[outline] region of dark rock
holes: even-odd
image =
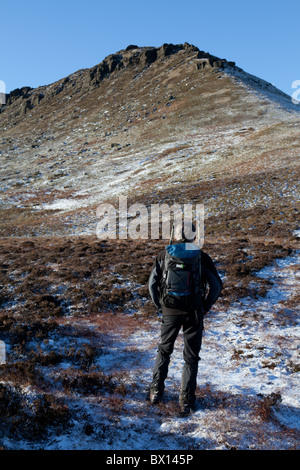
[[[183,46],[185,50],[193,52],[197,52],[199,51],[198,47],[197,47],[186,42],[185,42]]]
[[[150,48],[152,49],[147,49],[142,52],[140,56],[140,62],[142,66],[145,66],[150,64],[156,61],[157,59],[157,49],[155,48]]]
[[[226,61],[221,59],[218,59],[212,56],[211,56],[207,58],[203,58],[197,61],[196,64],[198,70],[206,68],[223,68]]]
[[[179,51],[184,49],[184,46],[182,45],[178,45],[168,44],[164,43],[158,50],[158,58],[161,58],[169,56],[178,52]]]
[[[31,101],[32,107],[33,107],[39,104],[42,99],[44,98],[44,94],[41,92],[39,93],[37,93],[33,95]]]
[[[104,61],[105,65],[107,65],[108,71],[110,73],[112,73],[115,69],[119,69],[123,67],[123,63],[122,62],[123,56],[120,54],[115,54],[108,56]]]
[[[30,87],[23,87],[20,89],[18,88],[10,92],[10,93],[6,95],[6,104],[8,105],[14,102],[16,99],[21,98],[28,98],[30,95],[30,91],[32,91],[34,89]]]
[[[138,46],[136,45],[129,45],[126,49],[126,51],[137,49],[138,49]]]

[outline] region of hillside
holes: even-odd
[[[299,110],[286,95],[265,82],[247,74],[230,62],[213,57],[191,45],[165,45],[160,48],[130,48],[110,56],[93,69],[81,70],[53,84],[32,90],[25,88],[11,93],[7,98],[7,104],[0,117],[2,131],[1,160],[2,206],[9,221],[14,220],[14,234],[52,234],[51,222],[55,227],[55,233],[95,233],[95,219],[90,216],[100,202],[114,197],[116,185],[120,194],[157,201],[156,192],[194,186],[199,187],[199,199],[205,204],[208,215],[215,212],[214,201],[201,195],[201,184],[222,179],[223,192],[226,199],[236,199],[231,190],[245,174],[251,178],[261,177],[264,172],[279,174],[264,191],[271,197],[277,197],[285,185],[285,175],[293,181],[298,162],[299,142]],[[23,226],[27,215],[30,220],[29,227]],[[291,186],[284,196],[294,192]],[[63,209],[63,214],[51,211]]]
[[[299,399],[297,395],[299,360],[297,354],[299,295],[299,106],[292,104],[291,98],[270,84],[244,71],[233,62],[218,58],[186,43],[182,45],[165,44],[159,48],[131,46],[108,57],[91,69],[82,69],[55,83],[34,89],[26,87],[10,92],[0,113],[1,203],[1,284],[0,338],[6,345],[7,363],[0,366],[0,447],[7,449],[158,449],[294,449],[299,447]],[[120,195],[128,196],[128,205],[137,202],[147,205],[159,203],[203,203],[205,210],[205,241],[203,249],[212,256],[224,282],[222,296],[207,317],[197,394],[200,409],[192,416],[179,419],[177,400],[182,362],[180,338],[175,352],[165,402],[154,411],[146,399],[155,358],[160,321],[149,299],[147,280],[156,254],[166,243],[162,240],[99,240],[96,236],[97,206],[104,201],[117,205]]]

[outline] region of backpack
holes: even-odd
[[[201,250],[195,245],[191,243],[180,243],[182,244],[168,245],[166,248],[160,293],[161,293],[161,304],[168,308],[177,309],[184,311],[190,311],[196,309],[201,301]]]

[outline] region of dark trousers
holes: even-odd
[[[184,364],[182,373],[181,386],[181,394],[186,395],[191,402],[195,400],[196,383],[198,368],[198,363],[200,359],[199,354],[201,348],[203,328],[203,316],[199,313],[197,317],[195,313],[191,314],[179,315],[171,315],[163,316],[161,327],[161,339],[158,348],[158,352],[153,373],[153,377],[152,386],[161,391],[164,389],[164,382],[167,377],[170,358],[174,348],[174,343],[182,326],[183,330],[184,346],[183,352]]]

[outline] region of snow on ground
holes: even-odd
[[[284,449],[296,448],[300,430],[299,373],[299,323],[277,322],[277,318],[286,300],[296,293],[299,282],[299,269],[300,257],[298,253],[261,270],[258,275],[274,282],[267,295],[257,300],[243,299],[226,310],[216,308],[206,318],[198,377],[198,410],[188,417],[181,417],[178,412],[178,396],[183,363],[182,354],[182,332],[178,337],[171,360],[164,401],[161,405],[151,406],[147,398],[147,390],[151,381],[159,338],[160,322],[152,320],[145,325],[145,329],[137,331],[128,337],[115,333],[111,336],[107,350],[97,361],[105,373],[124,373],[124,380],[127,390],[124,395],[116,396],[107,394],[100,397],[77,398],[69,405],[81,410],[74,418],[72,428],[62,435],[54,437],[45,444],[45,449],[151,450]],[[271,411],[269,418],[264,420],[259,412],[267,402]],[[87,423],[91,432],[85,432]]]
[[[240,86],[242,82],[246,88],[256,95],[263,99],[267,99],[276,104],[278,113],[278,109],[288,109],[293,112],[299,112],[300,110],[299,103],[294,103],[291,97],[286,94],[277,88],[272,84],[262,79],[250,74],[246,72],[242,69],[238,67],[225,67],[225,73],[239,80]]]
[[[300,414],[299,389],[299,323],[296,319],[296,309],[292,309],[285,303],[297,294],[299,279],[300,251],[261,270],[257,275],[274,282],[266,296],[258,299],[243,298],[226,310],[217,306],[205,319],[205,329],[199,363],[197,398],[197,412],[182,418],[179,413],[178,400],[183,362],[182,353],[183,343],[182,332],[178,337],[171,359],[164,400],[160,405],[152,406],[148,400],[148,390],[152,377],[160,330],[160,322],[156,320],[145,321],[145,328],[132,333],[123,332],[122,328],[107,335],[107,343],[97,360],[97,364],[105,374],[119,377],[125,387],[125,393],[104,392],[98,395],[82,396],[75,394],[69,397],[68,407],[73,411],[72,426],[61,434],[54,433],[45,443],[14,442],[10,439],[3,439],[3,446],[10,449],[32,449],[36,448],[70,450],[183,450],[270,449],[277,450],[299,448]],[[87,317],[82,320],[90,329],[97,329],[97,324]],[[23,391],[29,395],[31,390]],[[289,309],[293,314],[288,317]],[[287,315],[282,315],[283,308]]]

